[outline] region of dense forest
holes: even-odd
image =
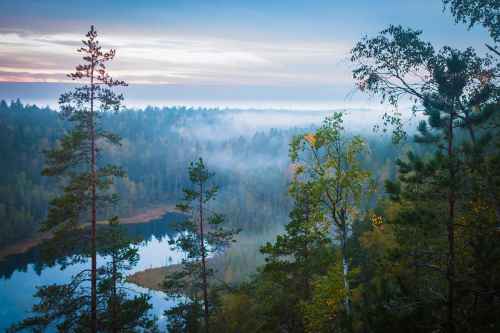
[[[116,114],[107,114],[102,118],[103,125],[122,137],[122,146],[118,148],[106,147],[103,163],[110,160],[123,167],[127,176],[114,184],[115,189],[122,199],[111,209],[113,214],[126,217],[146,207],[162,204],[175,204],[188,180],[185,170],[187,165],[198,156],[203,156],[215,172],[221,191],[215,204],[225,211],[233,225],[249,231],[261,231],[286,222],[291,205],[287,193],[287,185],[291,176],[288,155],[288,144],[293,135],[314,126],[298,118],[304,128],[296,126],[288,128],[258,128],[252,131],[227,134],[232,123],[227,121],[246,110],[191,109],[183,108],[150,108],[142,110],[124,110]],[[19,101],[6,102],[0,100],[0,121],[2,141],[1,153],[5,158],[1,180],[0,229],[5,236],[1,240],[0,247],[28,237],[38,230],[47,213],[49,200],[57,193],[57,183],[39,173],[45,162],[44,151],[52,148],[69,127],[56,111],[31,105],[24,105]],[[392,145],[389,138],[370,133],[368,137],[371,152],[366,158],[366,162],[381,181],[395,174],[395,167],[390,163],[404,147]],[[278,111],[279,116],[296,118],[293,111]],[[211,126],[219,129],[218,136],[206,132]],[[258,114],[267,111],[252,111]]]
[[[167,108],[123,109],[124,96],[113,90],[128,84],[111,78],[105,65],[115,57],[115,50],[103,51],[93,25],[82,43],[83,62],[68,77],[84,85],[61,95],[58,112],[16,102],[0,102],[0,131],[3,159],[0,182],[0,217],[1,247],[29,237],[40,230],[53,233],[44,246],[45,256],[68,266],[82,262],[91,266],[74,275],[68,283],[39,286],[36,295],[38,302],[26,319],[12,326],[8,331],[111,332],[295,332],[500,332],[500,155],[499,76],[500,6],[497,1],[444,0],[445,10],[450,10],[457,23],[485,27],[490,37],[481,50],[436,47],[423,39],[422,31],[391,25],[375,36],[365,36],[351,48],[352,76],[359,90],[378,99],[388,108],[377,127],[385,134],[361,133],[350,127],[344,111],[333,111],[318,124],[229,135],[222,121],[242,110]],[[176,236],[168,244],[186,255],[168,271],[160,289],[176,303],[165,312],[167,327],[160,327],[151,312],[150,295],[126,293],[126,274],[138,261],[138,241],[124,233],[118,218],[157,204],[175,204],[184,217],[175,223]],[[253,273],[235,282],[218,279],[216,260],[239,245],[240,234],[263,232],[280,225],[282,232],[259,248],[266,261]],[[419,121],[415,129],[406,127],[401,113],[413,113]],[[410,101],[411,111],[399,106]],[[98,220],[108,221],[97,229]]]

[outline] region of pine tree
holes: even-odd
[[[483,25],[488,31],[495,44],[494,46],[486,45],[488,49],[500,57],[500,52],[498,49],[498,44],[500,41],[500,3],[495,0],[443,0],[444,5],[449,8],[454,17],[456,22],[462,22],[468,25],[469,29],[478,24]]]
[[[405,190],[418,189],[423,197],[434,198],[433,205],[438,208],[442,197],[446,196],[446,204],[441,206],[442,212],[431,222],[444,224],[446,228],[446,264],[445,275],[447,287],[444,304],[446,311],[444,322],[447,332],[455,332],[457,324],[457,294],[458,279],[457,274],[456,240],[458,220],[457,215],[463,208],[472,185],[469,171],[479,168],[481,164],[467,163],[466,160],[480,162],[487,155],[494,151],[490,131],[486,130],[491,124],[492,117],[498,106],[498,89],[495,82],[498,72],[490,58],[480,58],[471,47],[463,51],[445,47],[436,52],[430,43],[423,42],[420,38],[421,32],[396,26],[391,26],[372,39],[365,38],[352,49],[352,60],[357,66],[353,72],[353,76],[358,82],[360,88],[381,96],[383,101],[387,99],[396,108],[401,98],[408,98],[415,103],[414,112],[420,112],[427,118],[418,125],[418,134],[415,138],[417,142],[429,146],[434,153],[432,158],[422,158],[411,154],[405,162],[399,162],[402,183],[409,185]],[[487,189],[492,207],[496,207],[497,221],[500,221],[500,214],[498,198],[498,187],[491,181]],[[401,124],[397,114],[385,116],[390,122]],[[423,186],[415,187],[416,182],[425,179]],[[400,188],[389,184],[391,189]],[[493,177],[486,172],[485,177]]]
[[[75,126],[61,139],[59,147],[47,152],[47,165],[42,174],[48,176],[56,176],[62,178],[65,185],[63,194],[51,201],[47,220],[44,224],[43,229],[61,231],[62,229],[75,228],[82,222],[88,221],[90,225],[91,287],[90,327],[92,332],[97,332],[97,289],[96,234],[97,212],[98,208],[115,201],[117,196],[107,193],[114,177],[120,177],[124,174],[121,169],[112,165],[99,166],[99,146],[103,144],[119,145],[120,137],[101,128],[99,123],[100,115],[105,112],[118,111],[124,96],[115,94],[110,88],[118,86],[125,86],[126,82],[113,80],[109,75],[106,69],[106,63],[114,59],[116,50],[103,51],[97,39],[97,32],[92,25],[81,48],[77,51],[83,55],[84,64],[76,66],[75,72],[68,75],[72,80],[83,81],[83,85],[69,92],[62,94],[59,100],[62,116]],[[88,220],[85,215],[89,214]]]
[[[261,271],[260,279],[267,279],[272,280],[276,288],[281,288],[287,296],[273,300],[277,308],[281,308],[280,320],[289,332],[304,332],[304,324],[301,313],[303,305],[311,300],[314,279],[321,274],[325,274],[330,262],[333,257],[328,225],[320,209],[320,201],[318,195],[312,189],[311,184],[294,180],[290,186],[290,193],[294,200],[294,206],[290,214],[290,221],[285,227],[285,234],[277,236],[274,243],[266,243],[260,250],[266,257],[266,262]]]
[[[221,252],[232,242],[239,231],[225,228],[221,226],[225,221],[224,216],[218,213],[211,212],[208,205],[215,197],[219,188],[211,183],[214,174],[207,169],[201,158],[189,165],[189,177],[192,187],[184,189],[184,201],[176,206],[185,213],[191,213],[193,218],[184,220],[178,225],[179,235],[170,244],[186,253],[186,257],[183,261],[180,269],[168,275],[164,283],[164,288],[170,296],[189,297],[189,302],[180,304],[180,308],[169,311],[170,315],[176,313],[184,318],[189,317],[187,325],[196,327],[195,323],[191,323],[199,303],[198,298],[201,293],[202,297],[204,329],[205,333],[210,331],[210,324],[209,279],[214,275],[214,270],[208,267],[207,260],[209,256]],[[180,323],[175,323],[178,328]]]
[[[121,227],[117,218],[114,218],[109,221],[108,227],[100,233],[101,235],[98,240],[99,245],[99,254],[109,259],[103,266],[98,269],[99,276],[98,291],[98,318],[100,331],[115,333],[126,331],[134,331],[141,330],[147,332],[154,332],[157,330],[154,318],[149,317],[149,311],[151,307],[149,303],[150,296],[143,294],[134,295],[133,299],[128,297],[126,288],[124,286],[126,279],[125,273],[134,267],[139,260],[138,249],[135,245],[132,239],[129,238]]]
[[[112,218],[107,226],[102,228],[97,239],[97,247],[100,255],[106,260],[105,264],[97,269],[99,277],[97,287],[97,331],[114,333],[119,332],[157,332],[156,321],[149,313],[151,306],[149,302],[149,296],[145,294],[137,294],[130,298],[125,287],[125,272],[134,267],[138,261],[138,249],[132,240],[127,237],[121,227],[117,218]],[[9,331],[14,332],[29,330],[36,332],[43,331],[54,327],[60,332],[88,332],[91,325],[91,304],[88,293],[89,270],[83,270],[73,277],[68,284],[56,284],[39,287],[35,296],[41,301],[33,307],[33,315],[11,327]]]

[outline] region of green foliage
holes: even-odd
[[[341,261],[338,261],[338,264],[330,268],[326,274],[320,277],[315,281],[313,286],[314,290],[314,295],[311,301],[303,305],[303,309],[305,320],[305,332],[316,332],[320,333],[327,332],[343,332],[343,316],[345,317],[343,302],[347,294],[347,292],[344,287],[342,268]]]
[[[63,95],[59,99],[63,119],[70,122],[71,126],[55,147],[46,152],[46,166],[41,173],[45,176],[57,177],[64,187],[62,193],[51,201],[46,222],[42,226],[42,230],[54,232],[55,237],[50,241],[52,250],[58,248],[58,258],[67,253],[81,261],[91,257],[91,269],[82,271],[74,276],[68,284],[40,286],[36,295],[41,301],[33,307],[34,315],[12,327],[12,332],[27,329],[40,332],[53,326],[60,332],[77,332],[155,331],[155,322],[147,315],[150,308],[148,295],[139,295],[129,299],[123,287],[125,280],[123,272],[133,267],[138,261],[137,251],[122,234],[116,217],[112,218],[107,232],[101,235],[102,255],[111,259],[97,270],[96,211],[116,202],[118,196],[110,191],[113,184],[113,179],[125,175],[118,166],[101,164],[100,146],[120,145],[119,136],[101,129],[100,114],[119,110],[123,97],[112,92],[110,88],[127,84],[112,79],[107,72],[105,64],[114,58],[115,50],[103,52],[97,40],[97,33],[92,26],[78,52],[82,53],[84,64],[76,67],[75,72],[68,76],[75,80],[81,80],[89,82]],[[77,245],[73,244],[73,237],[64,236],[86,235],[89,221],[91,226],[90,236],[78,240]],[[81,251],[73,252],[78,247]]]
[[[469,28],[472,28],[475,24],[480,24],[487,28],[491,36],[495,42],[500,42],[500,3],[495,0],[443,0],[446,7],[449,7],[457,22],[462,22],[468,24]]]
[[[420,39],[422,31],[392,25],[373,38],[364,37],[351,51],[351,61],[357,66],[353,71],[353,77],[357,82],[359,88],[363,91],[379,94],[383,101],[388,100],[392,105],[396,105],[402,95],[414,95],[418,97],[422,84],[408,79],[413,73],[418,73],[423,71],[435,53],[434,49],[430,43],[424,42]]]
[[[100,146],[99,156],[102,165],[113,164],[120,165],[127,174],[124,178],[114,177],[108,192],[117,193],[121,200],[98,210],[98,219],[103,220],[112,215],[127,217],[143,211],[148,206],[173,203],[181,198],[182,188],[189,186],[188,174],[183,171],[188,163],[197,157],[198,152],[209,157],[217,174],[215,178],[221,189],[212,205],[215,210],[224,211],[229,218],[226,223],[234,228],[243,228],[250,231],[261,232],[283,225],[286,220],[290,205],[286,192],[288,177],[286,164],[288,139],[296,130],[271,130],[246,136],[204,140],[186,134],[181,129],[188,126],[198,127],[208,123],[219,123],[226,115],[226,111],[207,109],[188,109],[180,107],[166,108],[147,108],[143,110],[126,110],[101,113],[99,119],[103,131],[112,131],[122,137],[121,146],[104,144]],[[39,229],[41,222],[46,219],[48,202],[59,193],[55,177],[41,177],[39,170],[43,167],[45,158],[43,152],[56,146],[56,140],[72,127],[70,122],[65,122],[57,112],[15,102],[0,103],[0,136],[5,144],[0,147],[0,154],[5,157],[0,178],[0,230],[5,236],[0,239],[0,247],[28,238]],[[231,160],[221,162],[221,156]],[[197,147],[198,151],[190,149],[185,147]],[[233,165],[241,166],[237,168],[229,168]],[[272,223],[262,223],[273,219]],[[187,130],[196,132],[196,128]],[[251,162],[243,163],[247,159]]]
[[[264,324],[259,315],[257,305],[254,299],[251,297],[243,289],[238,291],[233,291],[229,294],[222,295],[221,305],[217,308],[212,320],[213,331],[222,333],[243,332],[249,333],[270,332],[263,329]]]
[[[481,57],[472,49],[435,48],[420,38],[423,32],[392,25],[373,38],[364,37],[350,52],[355,68],[352,74],[360,89],[378,96],[395,108],[384,115],[382,127],[393,126],[396,143],[408,137],[398,105],[409,99],[413,104],[413,113],[422,115],[413,144],[404,145],[405,153],[398,157],[383,145],[369,145],[359,137],[345,134],[341,113],[337,113],[306,134],[277,131],[218,143],[192,142],[171,129],[190,122],[178,114],[194,110],[176,110],[167,114],[149,110],[142,112],[123,112],[109,118],[105,112],[118,109],[122,98],[97,88],[99,120],[113,124],[125,134],[130,157],[109,148],[121,142],[118,137],[102,129],[84,113],[89,90],[79,89],[62,96],[63,115],[76,124],[48,156],[47,175],[66,175],[62,196],[53,200],[46,227],[75,226],[88,206],[91,175],[81,164],[88,159],[88,126],[94,126],[104,150],[115,158],[129,159],[141,152],[142,160],[129,163],[129,178],[118,184],[111,183],[123,171],[104,162],[112,157],[104,157],[96,178],[103,206],[116,202],[110,192],[117,189],[139,202],[159,199],[188,183],[182,203],[177,206],[190,216],[179,225],[179,236],[170,244],[186,253],[181,265],[172,268],[164,283],[166,294],[177,298],[178,305],[167,311],[169,332],[391,332],[499,332],[500,286],[500,170],[500,158],[498,65],[491,56]],[[99,317],[102,331],[155,330],[154,321],[148,315],[147,297],[142,295],[129,300],[120,288],[126,271],[137,261],[137,250],[118,233],[116,219],[112,221],[101,251],[108,260],[99,271]],[[237,226],[265,223],[288,210],[288,203],[280,195],[290,179],[289,192],[293,204],[284,233],[260,248],[266,262],[251,280],[230,289],[215,282],[215,271],[208,261],[228,248],[237,232],[223,227],[230,222],[217,212],[223,207],[240,221]],[[66,285],[41,287],[36,295],[42,300],[34,309],[36,314],[12,329],[44,330],[53,322],[62,331],[83,331],[89,325],[88,272],[82,272]],[[290,150],[292,173],[276,167],[241,174],[229,169],[218,179],[200,159],[190,164],[188,177],[178,176],[179,165],[198,152],[240,152],[246,163],[262,149],[270,153],[265,158],[275,157],[291,134]],[[495,1],[444,1],[458,21],[486,26],[494,41],[498,42],[498,6]],[[48,196],[27,172],[9,171],[22,193],[39,190],[39,194],[17,193],[0,212],[14,221],[30,221],[43,214],[21,207],[23,200],[41,202]],[[370,169],[379,181],[385,181],[385,193],[370,199],[375,186]],[[1,182],[0,195],[5,197],[13,183]],[[26,111],[18,102],[1,108]],[[213,118],[205,110],[196,116],[212,122]],[[165,144],[182,147],[158,153]],[[16,131],[30,134],[31,123]],[[50,112],[36,109],[35,113],[50,117]],[[184,147],[194,146],[191,156]],[[83,258],[91,251],[83,246]],[[57,230],[56,236],[64,235],[65,230]],[[9,110],[7,118],[18,116]],[[222,183],[222,192],[213,182]],[[166,168],[167,162],[179,164]],[[42,146],[53,146],[51,140]],[[102,214],[113,211],[108,207]]]
[[[165,314],[168,318],[167,328],[169,332],[176,333],[196,333],[201,332],[202,326],[200,320],[203,316],[202,304],[196,298],[195,300],[183,301],[181,299],[177,305],[167,310]]]
[[[62,132],[63,124],[56,113],[46,108],[42,109],[35,106],[24,106],[19,100],[8,104],[1,100],[0,105],[0,140],[2,144],[0,148],[0,153],[2,157],[0,184],[0,230],[3,235],[0,239],[0,247],[1,247],[24,238],[39,228],[39,224],[46,217],[47,209],[47,204],[53,192],[50,188],[55,186],[55,181],[44,179],[39,175],[44,163],[40,152],[49,148],[55,143],[56,137],[53,132]]]
[[[119,167],[112,165],[98,165],[100,145],[120,145],[120,137],[102,129],[99,121],[102,113],[113,111],[117,112],[120,108],[123,96],[114,93],[110,88],[117,86],[125,86],[126,82],[113,80],[106,71],[105,64],[113,59],[115,55],[114,49],[103,53],[97,39],[97,33],[92,25],[82,48],[77,51],[83,54],[84,64],[76,67],[75,72],[68,75],[74,80],[83,80],[89,83],[76,88],[72,91],[62,94],[59,100],[62,117],[73,125],[60,140],[58,145],[50,150],[46,151],[46,166],[43,170],[42,175],[60,177],[65,186],[62,195],[52,200],[47,219],[42,229],[47,230],[68,225],[75,227],[95,203],[92,188],[96,188],[98,192],[97,197],[101,207],[116,202],[116,197],[108,192],[115,177],[123,177],[124,173]]]
[[[98,306],[98,332],[118,332],[122,331],[131,332],[157,332],[156,319],[149,314],[151,307],[149,303],[150,296],[143,294],[138,294],[130,297],[125,286],[125,272],[134,267],[138,260],[137,248],[123,233],[117,219],[111,219],[108,227],[102,230],[100,236],[100,254],[105,258],[105,262],[98,270],[99,275],[97,292]],[[90,270],[85,270],[72,277],[71,281],[66,284],[56,284],[39,287],[35,296],[40,300],[32,309],[33,315],[10,328],[10,332],[25,331],[41,332],[55,327],[58,332],[88,332],[90,325],[90,306],[88,290],[89,288]]]
[[[371,174],[361,166],[361,158],[366,152],[366,145],[362,138],[357,135],[351,138],[345,137],[341,113],[335,113],[333,117],[326,118],[322,125],[315,133],[295,137],[292,141],[290,151],[291,161],[297,164],[296,180],[310,183],[320,202],[319,209],[326,218],[329,224],[333,226],[333,238],[340,243],[340,250],[343,264],[344,288],[346,289],[345,306],[347,314],[351,316],[350,283],[349,279],[350,265],[348,254],[348,240],[352,225],[359,213],[359,207],[373,189],[374,184],[371,179]]]
[[[498,107],[498,68],[489,57],[479,57],[471,47],[463,51],[444,46],[440,51],[434,51],[430,45],[420,40],[420,33],[399,27],[391,27],[374,38],[361,40],[352,51],[352,58],[357,67],[353,73],[360,86],[396,106],[400,98],[408,98],[414,102],[414,112],[420,112],[426,117],[419,125],[415,141],[428,147],[424,156],[409,151],[406,158],[398,160],[399,173],[397,181],[386,181],[386,189],[397,208],[387,222],[393,225],[391,231],[399,245],[392,250],[393,264],[399,268],[394,274],[397,289],[387,295],[392,303],[406,310],[393,313],[397,327],[406,327],[405,320],[417,326],[413,330],[425,329],[450,332],[461,331],[491,331],[496,324],[487,310],[479,315],[475,308],[482,298],[477,292],[484,287],[475,286],[475,274],[496,275],[497,266],[492,260],[488,269],[474,270],[472,262],[496,252],[495,242],[491,239],[479,245],[472,239],[475,227],[488,229],[486,220],[477,219],[474,229],[467,227],[461,222],[470,209],[470,202],[481,201],[499,221],[498,188],[496,182],[484,182],[496,178],[484,162],[499,153],[493,139],[498,136],[495,111]],[[479,1],[452,1],[456,16],[462,19],[472,14],[471,24],[486,19],[487,6],[479,9]],[[476,316],[480,316],[484,321],[480,325]],[[498,287],[488,284],[488,291]],[[475,170],[484,170],[480,177]],[[497,311],[492,304],[490,311]]]
[[[370,173],[363,168],[360,162],[362,157],[367,151],[367,147],[363,139],[357,136],[350,138],[343,133],[342,120],[342,113],[337,113],[332,117],[326,119],[321,127],[314,134],[298,135],[291,142],[290,155],[292,162],[296,164],[296,179],[311,183],[312,189],[326,204],[322,205],[323,212],[337,227],[342,228],[344,224],[348,223],[350,218],[356,214],[355,207],[359,205],[367,191],[373,190],[373,185],[370,180]]]
[[[268,287],[274,290],[268,300],[273,309],[269,311],[279,318],[276,322],[281,322],[280,326],[285,326],[289,332],[301,332],[304,328],[301,304],[310,300],[313,293],[312,283],[316,276],[326,270],[329,265],[333,255],[332,246],[329,236],[328,225],[319,207],[319,197],[313,190],[311,184],[302,184],[294,181],[291,186],[290,191],[295,203],[290,215],[290,221],[285,228],[286,234],[278,236],[273,244],[268,243],[261,248],[261,252],[266,255],[266,263],[263,267],[259,279],[273,281]],[[281,297],[275,297],[277,290],[281,290]],[[266,293],[264,288],[261,293]]]
[[[96,236],[97,210],[116,202],[117,196],[109,192],[114,177],[123,177],[123,172],[119,167],[112,165],[100,165],[99,151],[102,144],[119,145],[120,140],[117,135],[104,131],[100,128],[99,114],[111,111],[118,111],[124,96],[115,94],[110,88],[117,86],[125,86],[126,82],[113,80],[108,73],[105,64],[113,59],[115,55],[115,50],[103,51],[97,39],[97,32],[92,25],[81,47],[77,51],[83,55],[82,59],[84,63],[76,66],[75,71],[67,76],[75,80],[84,81],[83,85],[76,88],[72,91],[62,94],[59,100],[61,111],[61,116],[72,124],[71,129],[61,138],[58,146],[46,152],[46,166],[41,173],[46,176],[58,177],[64,185],[63,193],[51,201],[46,222],[42,226],[42,230],[47,231],[55,229],[76,229],[81,222],[89,221],[91,229],[90,244],[91,272],[90,276],[91,284],[90,308],[91,314],[90,331],[96,333],[98,328],[97,317],[97,281]],[[83,216],[88,215],[88,220]]]
[[[221,110],[176,108],[147,108],[143,110],[123,110],[117,113],[103,113],[100,118],[103,130],[112,130],[122,137],[121,147],[101,145],[100,155],[103,165],[112,163],[121,166],[126,173],[125,178],[115,178],[109,192],[118,193],[120,200],[97,212],[99,220],[114,215],[127,217],[142,211],[149,206],[176,202],[181,196],[183,188],[189,185],[188,173],[183,171],[190,161],[196,158],[197,151],[184,147],[196,147],[202,155],[206,156],[216,174],[214,179],[221,188],[212,205],[213,209],[224,213],[228,218],[226,223],[233,228],[240,228],[252,233],[267,233],[286,224],[292,201],[286,195],[290,175],[287,155],[290,138],[305,129],[269,130],[246,136],[210,140],[186,135],[179,127],[192,126],[189,130],[195,133],[197,127],[207,123],[218,124],[227,113]],[[0,102],[0,127],[4,125],[0,134],[5,145],[0,146],[0,154],[7,157],[1,166],[0,187],[0,230],[5,236],[0,239],[0,246],[28,238],[39,229],[40,222],[46,218],[48,201],[58,194],[55,177],[41,177],[39,171],[43,167],[44,159],[43,151],[53,147],[70,124],[62,121],[57,112],[15,103],[3,109]],[[393,147],[386,137],[370,135],[365,137],[371,154],[363,158],[363,166],[381,181],[394,176],[395,167],[391,161],[397,157],[399,147]]]
[[[421,32],[392,25],[375,38],[365,38],[352,49],[352,59],[356,66],[353,75],[361,89],[377,95],[395,107],[394,113],[385,114],[384,125],[396,125],[395,139],[405,138],[401,112],[396,109],[400,101],[410,99],[414,104],[413,112],[423,115],[414,138],[417,145],[407,145],[405,154],[394,161],[398,171],[394,179],[385,179],[385,194],[378,197],[378,204],[367,214],[360,214],[366,206],[363,196],[370,187],[369,174],[363,170],[363,143],[357,138],[345,138],[340,114],[330,118],[315,132],[293,137],[290,147],[290,156],[293,163],[293,178],[290,190],[295,202],[285,233],[261,249],[267,256],[266,263],[250,283],[226,296],[216,317],[228,321],[237,318],[249,331],[274,332],[496,332],[499,328],[498,278],[500,246],[498,241],[500,220],[499,183],[498,80],[498,66],[490,57],[479,57],[473,49],[458,50],[447,47],[438,50],[420,39]],[[446,1],[459,20],[470,20],[471,25],[479,23],[494,29],[498,6],[488,1]],[[324,237],[332,251],[325,257],[317,254],[305,260],[305,245],[309,239],[319,248],[312,235]],[[318,229],[312,229],[303,217],[304,207],[311,207],[318,225],[334,225],[335,238],[330,239]],[[245,305],[253,321],[242,317],[238,309]],[[352,264],[356,269],[346,270],[346,263]],[[304,206],[304,197],[312,200]]]
[[[208,266],[207,261],[209,257],[221,252],[231,244],[239,230],[228,229],[223,227],[224,217],[220,214],[210,211],[208,204],[215,199],[218,189],[212,182],[214,174],[207,169],[201,158],[191,163],[188,170],[191,187],[184,189],[184,200],[176,206],[183,212],[191,214],[192,218],[183,220],[178,226],[179,235],[169,242],[173,247],[180,250],[186,254],[182,261],[179,269],[166,276],[163,286],[168,296],[184,299],[179,305],[167,312],[175,319],[169,324],[174,331],[189,327],[202,327],[195,323],[201,319],[197,314],[203,314],[205,321],[203,326],[205,331],[209,330],[209,317],[211,305],[208,298],[209,280],[214,276],[214,270]],[[198,311],[199,297],[203,293],[203,306],[204,312]]]

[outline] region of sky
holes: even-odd
[[[351,76],[352,67],[349,61],[349,51],[363,35],[372,36],[390,24],[400,24],[424,31],[423,37],[439,47],[445,44],[461,48],[469,46],[481,48],[488,39],[487,33],[480,27],[468,32],[465,26],[455,24],[440,0],[353,0],[347,1],[325,0],[209,0],[97,1],[55,0],[35,1],[0,1],[0,98],[30,98],[30,92],[40,95],[44,91],[50,91],[45,96],[48,101],[55,100],[59,85],[69,81],[66,76],[80,61],[77,49],[82,38],[92,24],[97,27],[103,47],[117,49],[117,57],[108,69],[115,78],[128,80],[136,104],[158,101],[167,104],[187,104],[214,106],[283,107],[298,106],[324,108],[333,108],[348,104],[355,107],[372,105],[376,102],[357,92]]]

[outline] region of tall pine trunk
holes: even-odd
[[[95,135],[94,112],[94,65],[95,67],[94,60],[91,65],[91,78],[90,76],[91,84],[91,91],[90,102],[91,106],[90,110],[90,114],[91,158],[91,185],[92,195],[91,202],[92,200],[91,215],[91,333],[97,333],[97,264],[96,251],[97,253],[96,244],[96,180],[96,148]]]
[[[84,64],[77,65],[74,71],[67,76],[76,81],[82,81],[83,86],[74,89],[70,92],[62,94],[59,103],[61,107],[61,115],[76,125],[60,140],[63,144],[47,153],[48,165],[43,171],[43,175],[54,176],[68,176],[69,180],[64,189],[64,194],[51,204],[45,228],[50,229],[78,221],[86,215],[90,214],[90,241],[86,244],[90,253],[90,302],[85,306],[87,331],[97,333],[99,329],[98,302],[97,242],[96,238],[97,210],[97,201],[109,202],[114,198],[112,194],[101,193],[97,195],[100,186],[99,177],[112,183],[113,177],[122,177],[123,173],[119,168],[109,165],[105,168],[99,169],[97,163],[98,154],[97,145],[101,140],[113,146],[119,144],[120,138],[114,134],[101,132],[97,124],[99,112],[115,112],[119,111],[123,97],[114,93],[110,88],[118,86],[127,86],[124,81],[114,80],[107,74],[105,63],[114,59],[115,50],[103,51],[97,40],[97,32],[92,25],[90,31],[86,34],[87,40],[82,41],[84,46],[76,50],[83,55]],[[75,200],[76,197],[80,198],[83,194],[83,200]]]
[[[204,240],[203,217],[203,185],[201,181],[200,183],[199,209],[200,213],[199,225],[200,231],[200,245],[202,260],[202,275],[204,306],[204,310],[205,332],[208,333],[209,331],[209,319],[208,296],[207,272],[206,267],[206,254]]]

